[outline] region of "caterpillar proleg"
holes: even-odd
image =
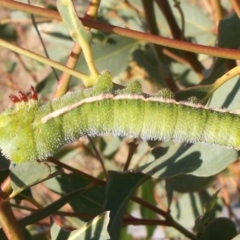
[[[19,163],[36,160],[43,160],[47,157],[56,153],[61,146],[78,138],[85,135],[94,136],[113,134],[119,136],[126,136],[134,138],[141,138],[145,140],[170,140],[193,143],[200,142],[219,145],[233,148],[240,149],[240,116],[236,114],[220,109],[216,110],[210,109],[202,105],[189,102],[176,102],[168,91],[157,94],[153,96],[147,96],[142,94],[141,86],[137,81],[122,90],[114,91],[110,73],[105,73],[100,76],[97,84],[92,88],[87,89],[83,91],[70,93],[56,100],[42,104],[37,100],[35,95],[27,101],[19,101],[12,107],[5,110],[0,116],[0,146],[2,153],[14,163]]]

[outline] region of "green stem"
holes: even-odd
[[[56,99],[62,96],[68,91],[69,85],[72,75],[67,73],[68,72],[63,72],[59,81],[58,82],[57,88],[56,88],[53,99]],[[81,46],[77,43],[74,43],[74,45],[69,56],[67,61],[66,66],[72,69],[74,69],[81,54],[82,50]],[[88,18],[94,18],[97,16],[98,10],[100,4],[100,0],[91,0],[87,9],[85,13],[85,17]],[[86,30],[90,30],[90,28],[89,28]]]
[[[81,47],[90,72],[91,77],[96,79],[97,78],[99,74],[96,68],[94,60],[90,43],[91,39],[91,35],[89,31],[85,28],[84,27],[82,23],[79,19],[72,1],[70,0],[58,0],[57,2],[57,6],[58,10],[61,15],[62,20],[67,29],[67,30],[74,41],[78,43]]]
[[[30,51],[19,47],[15,45],[5,41],[2,39],[0,39],[0,46],[2,46],[13,51],[23,55],[27,57],[31,58],[45,64],[51,66],[64,72],[67,72],[72,75],[80,79],[84,82],[85,86],[91,86],[92,78],[89,76],[64,66],[52,60],[46,58],[42,56]]]
[[[85,59],[87,63],[92,78],[96,78],[100,75],[99,74],[95,65],[94,59],[91,46],[85,42],[83,43],[85,44],[81,44],[82,50],[84,54]]]

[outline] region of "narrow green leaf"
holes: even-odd
[[[77,195],[69,201],[69,203],[75,212],[81,212],[82,214],[93,215],[98,215],[102,212],[105,195],[105,185],[97,185],[92,186],[89,190],[84,192],[80,195]],[[83,176],[76,174],[71,173],[71,174],[62,173],[61,175],[48,181],[44,183],[48,188],[55,192],[59,194],[64,195],[80,188],[84,188],[91,184],[92,180],[88,179]],[[82,220],[86,221],[86,218]]]
[[[173,178],[166,178],[165,181],[165,187],[166,193],[168,208],[169,210],[173,199],[174,189],[175,185],[175,181],[176,177],[171,177]]]
[[[19,225],[22,227],[24,227],[28,225],[39,221],[52,214],[58,210],[67,203],[74,197],[79,194],[80,194],[86,190],[81,188],[67,194],[51,204],[50,204],[44,208],[20,220],[19,221]]]
[[[154,196],[154,183],[152,179],[150,179],[144,183],[143,184],[141,187],[141,191],[142,199],[155,206],[156,204],[156,202]],[[142,206],[140,207],[141,215],[144,219],[157,219],[157,217],[156,213]],[[152,235],[154,231],[156,228],[156,226],[146,226],[147,232],[147,239],[149,239]]]
[[[110,210],[110,221],[108,229],[112,240],[118,240],[122,224],[122,219],[124,215],[127,204],[130,198],[139,186],[149,178],[149,177],[141,173],[129,172],[121,172],[109,171],[109,173],[106,190],[106,197],[104,209],[105,211]]]
[[[205,205],[204,208],[204,212],[206,213],[211,212],[216,205],[218,198],[218,193],[219,193],[221,189],[220,189],[215,192],[217,193],[214,193]]]
[[[91,38],[91,33],[88,31],[86,31],[80,20],[79,20],[74,8],[72,1],[66,0],[58,0],[57,3],[57,7],[62,18],[64,24],[68,31],[70,35],[74,40],[74,41],[78,42],[79,39],[82,43],[82,41],[89,42]]]
[[[76,43],[78,43],[81,47],[86,61],[91,74],[91,78],[86,79],[82,79],[84,82],[85,86],[93,86],[97,81],[99,74],[94,61],[91,47],[89,43],[91,39],[91,33],[87,30],[84,27],[78,17],[76,13],[73,4],[74,3],[70,0],[58,0],[57,2],[57,6],[60,13],[63,21],[70,35]]]
[[[216,90],[223,86],[223,88],[224,88],[228,90],[230,89],[225,85],[227,82],[235,80],[235,77],[238,77],[240,71],[240,67],[238,66],[230,70],[219,78],[212,84],[206,85],[200,85],[192,87],[187,88],[176,93],[174,98],[178,101],[186,100],[191,97],[193,96],[200,100],[201,104],[206,104],[210,98]],[[226,95],[223,96],[222,99],[229,97]]]

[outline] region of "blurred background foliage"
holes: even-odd
[[[66,146],[45,164],[26,164],[20,169],[10,171],[14,191],[11,202],[12,207],[21,227],[24,228],[25,239],[94,239],[90,233],[99,232],[99,239],[108,239],[110,233],[111,239],[220,239],[224,240],[233,239],[239,229],[239,183],[240,167],[236,150],[201,144],[190,145],[170,142],[164,143],[147,143],[141,140],[125,139],[113,136],[91,138],[84,137]],[[125,85],[136,79],[140,81],[145,93],[153,94],[163,87],[169,87],[167,82],[170,78],[176,87],[173,91],[185,89],[191,86],[212,83],[230,69],[238,65],[240,61],[216,58],[202,54],[195,55],[195,63],[188,61],[185,52],[167,47],[161,47],[163,59],[159,58],[159,53],[153,44],[122,36],[92,29],[92,46],[95,62],[99,71],[110,70],[115,83]],[[230,1],[207,1],[181,0],[178,9],[175,5],[177,1],[168,1],[173,16],[179,27],[182,39],[197,44],[237,49],[240,42],[240,21]],[[18,94],[18,91],[28,92],[31,85],[35,86],[42,102],[50,101],[56,86],[57,80],[50,67],[0,47],[0,89],[1,111],[9,104],[8,94]],[[146,1],[134,0],[124,1],[102,0],[98,12],[97,21],[143,32],[149,32],[147,9],[143,7]],[[0,37],[17,45],[43,55],[43,49],[29,14],[22,11],[12,10],[0,7]],[[34,17],[50,58],[65,65],[73,44],[65,28],[60,22],[38,16]],[[240,97],[238,76],[216,90],[208,102],[209,106],[215,108],[227,108],[233,110],[239,108]],[[173,33],[173,23],[168,21],[168,12],[155,1],[153,6],[159,35],[170,38],[176,38]],[[31,4],[49,9],[56,10],[55,0],[31,0]],[[79,0],[74,2],[77,14],[83,16],[90,1]],[[2,158],[0,165],[1,171],[0,177],[3,181],[9,173],[9,162]],[[82,82],[73,76],[70,91],[85,89]],[[87,73],[87,65],[81,56],[75,69]],[[101,158],[108,173],[107,179],[100,163],[98,153]],[[74,236],[67,230],[83,229]],[[13,177],[18,176],[24,184],[17,184]],[[125,162],[130,158],[128,168]],[[59,78],[62,72],[56,71]],[[90,222],[97,216],[96,222]],[[4,239],[3,232],[0,239]]]

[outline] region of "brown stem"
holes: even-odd
[[[240,59],[240,51],[231,49],[207,46],[195,44],[183,41],[166,38],[145,33],[140,32],[111,25],[99,22],[95,20],[79,18],[85,26],[104,31],[139,40],[164,46],[181,50],[191,52],[199,53],[222,58],[233,59],[237,60]],[[49,18],[61,21],[60,15],[55,11],[38,7],[32,6],[18,2],[6,0],[0,0],[0,6],[6,7],[6,8],[18,10],[34,14],[39,15],[43,17]]]
[[[72,75],[66,72],[63,72],[57,84],[57,86],[55,92],[53,96],[53,99],[56,99],[62,96],[68,91],[69,85]],[[79,44],[75,43],[69,56],[66,65],[68,67],[74,69],[76,65],[82,50]]]
[[[136,150],[138,146],[139,145],[135,142],[132,142],[128,143],[128,148],[129,150],[127,160],[124,167],[123,171],[124,171],[128,170],[132,157]]]
[[[127,218],[125,217],[123,220],[123,226],[130,225],[137,225],[154,226],[158,225],[163,226],[170,226],[168,221],[164,220],[154,219],[141,219],[133,217]]]
[[[49,161],[55,164],[60,167],[64,168],[77,174],[79,174],[92,181],[95,182],[100,185],[105,185],[106,183],[105,181],[95,178],[94,177],[90,175],[80,171],[53,158],[48,158],[48,162]],[[166,218],[170,215],[168,213],[147,202],[136,196],[133,196],[131,199],[135,202],[136,202],[141,205],[152,210],[158,214],[164,217],[165,218]]]
[[[178,230],[178,231],[182,233],[190,239],[196,239],[196,236],[190,232],[181,225],[174,220],[170,213],[170,212],[163,211],[163,210],[147,202],[136,196],[133,196],[131,199],[140,204],[155,212],[155,213],[160,215],[164,217],[166,220],[164,225],[173,227]]]
[[[64,168],[76,174],[78,174],[82,176],[91,181],[95,182],[100,185],[105,185],[106,183],[105,181],[98,179],[92,176],[77,169],[72,167],[57,160],[51,157],[50,158],[49,156],[48,161],[53,163],[62,168]]]
[[[29,15],[31,16],[31,20],[38,37],[41,44],[46,57],[49,59],[50,59],[48,52],[43,39],[37,25],[37,22],[34,15],[33,14]],[[56,69],[51,66],[52,71],[56,79],[57,81],[58,79],[58,73],[57,75]],[[37,83],[37,80],[35,75],[33,75],[35,83]],[[31,4],[30,0],[28,0],[28,4],[31,5]]]
[[[12,189],[11,180],[9,176],[2,182],[4,183],[1,183],[0,195],[0,199],[7,199],[8,196],[12,193]]]
[[[186,41],[185,37],[183,35],[181,30],[178,25],[176,20],[169,5],[169,2],[167,1],[155,0],[158,6],[162,11],[169,26],[173,37],[174,37],[174,39]],[[185,57],[188,62],[192,67],[198,74],[201,78],[203,77],[202,72],[203,68],[202,64],[198,61],[197,57],[194,53],[190,52],[186,52],[184,51],[183,53]]]
[[[159,29],[158,29],[156,21],[155,12],[154,14],[153,0],[148,1],[142,0],[142,4],[144,9],[145,15],[145,16],[150,33],[154,34],[155,35],[160,35]],[[161,62],[166,63],[166,59],[163,53],[162,47],[158,45],[154,45],[158,57]]]
[[[170,214],[169,213],[170,219],[168,220],[172,223],[169,225],[176,229],[190,239],[193,240],[197,239],[197,238],[194,234],[190,232],[181,225],[174,220]]]
[[[7,238],[7,239],[14,240],[24,240],[24,237],[22,232],[12,211],[9,201],[5,201],[1,199],[0,206],[0,223]]]
[[[135,202],[136,202],[142,206],[143,206],[151,210],[157,214],[161,215],[162,216],[166,219],[170,218],[169,217],[169,213],[151,204],[136,196],[133,196],[131,199]]]
[[[95,153],[95,156],[96,154],[98,160],[102,167],[104,175],[106,179],[108,178],[108,174],[104,164],[104,162],[102,158],[99,153],[99,152],[96,147],[94,142],[90,136],[88,136],[89,141]]]
[[[167,64],[167,61],[165,56],[163,53],[163,51],[162,46],[155,44],[153,44],[158,59],[159,61],[158,67],[159,71],[159,73],[162,77],[166,85],[172,92],[176,92],[178,89],[178,88],[174,80]],[[156,21],[153,4],[153,0],[148,1],[144,0],[142,0],[142,4],[144,9],[146,19],[150,33],[154,34],[155,35],[159,35],[159,31],[157,26]]]
[[[170,212],[167,212],[151,204],[136,196],[132,196],[131,199],[135,202],[151,210],[165,218],[166,220],[161,221],[162,224],[166,226],[171,226],[177,229],[178,230],[190,239],[196,239],[194,235],[182,226],[176,222],[175,221],[170,214]],[[57,164],[57,165],[62,167],[79,174],[82,174],[87,178],[101,185],[105,185],[105,181],[100,180],[93,177],[92,176],[82,172],[67,165],[52,158],[49,158],[50,161]]]

